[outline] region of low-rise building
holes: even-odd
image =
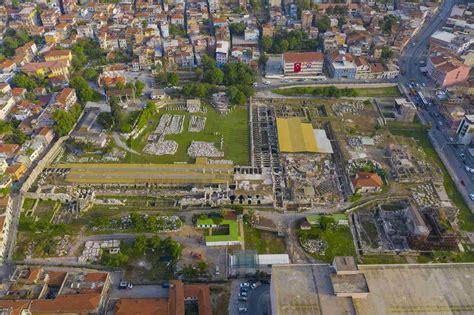
[[[348,53],[333,52],[327,56],[327,60],[328,68],[330,74],[332,78],[337,79],[355,79],[357,72],[357,66],[354,62],[354,59],[352,55]]]
[[[287,76],[310,77],[314,78],[314,77],[323,75],[324,57],[322,53],[318,52],[303,52],[299,53],[287,52],[282,55],[282,60],[284,75]]]
[[[49,61],[66,60],[70,62],[72,61],[72,54],[70,50],[66,49],[62,50],[53,50],[46,52],[43,56],[45,60],[45,61]]]
[[[438,84],[442,87],[448,87],[468,81],[469,76],[470,68],[469,66],[454,58],[450,58],[445,56],[432,56],[428,58],[427,66],[426,66],[428,75]]]

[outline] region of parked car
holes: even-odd
[[[162,288],[170,288],[170,286],[169,282],[163,282],[162,284]]]
[[[242,282],[244,283],[240,283],[240,288],[249,288],[250,287],[250,283],[246,282]]]
[[[248,297],[248,293],[246,292],[240,292],[239,295],[239,297]]]
[[[239,296],[238,301],[248,301],[248,298],[246,297],[240,297]]]
[[[128,285],[128,283],[123,281],[121,283],[120,281],[119,288],[120,289],[126,289]]]
[[[470,199],[473,201],[474,201],[474,193],[470,193],[472,194],[469,194]]]
[[[239,313],[247,313],[247,308],[243,307],[239,307],[238,311],[239,309]]]
[[[461,180],[460,182],[462,186],[466,186],[464,180]]]
[[[241,287],[240,290],[240,292],[248,292],[249,290],[249,288],[247,287]]]

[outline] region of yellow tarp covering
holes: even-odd
[[[302,123],[300,118],[295,117],[291,118],[277,118],[277,126],[280,152],[311,152],[315,153],[318,152],[317,146],[314,134],[312,125],[309,123]]]

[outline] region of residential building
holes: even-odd
[[[465,116],[461,121],[456,131],[456,135],[459,141],[460,142],[465,145],[470,145],[474,138],[474,115],[465,115]]]
[[[50,61],[65,60],[69,62],[73,61],[72,60],[72,55],[71,50],[65,49],[63,50],[51,50],[43,54],[45,61]]]
[[[284,74],[286,76],[312,77],[321,76],[323,73],[324,57],[322,53],[318,52],[305,52],[297,53],[291,52],[287,52],[282,55],[282,62]]]
[[[104,309],[106,297],[110,286],[110,278],[108,273],[104,272],[85,272],[70,270],[67,272],[63,271],[47,270],[36,267],[27,267],[19,266],[14,272],[10,279],[5,279],[3,286],[9,289],[0,298],[0,310],[15,310],[15,313],[6,313],[9,314],[34,314],[38,315],[55,314],[66,314],[83,315],[102,314]]]
[[[69,109],[72,106],[77,102],[77,98],[75,89],[71,88],[64,88],[56,97],[56,102],[61,104],[65,109]]]
[[[444,47],[450,50],[456,54],[460,54],[469,49],[469,48],[474,42],[474,34],[471,34],[459,32],[453,33],[445,31],[436,31],[430,38],[430,46],[439,46]]]
[[[12,72],[16,70],[17,66],[15,61],[11,59],[5,59],[4,61],[0,63],[0,71],[3,73],[8,73]]]
[[[442,87],[448,87],[465,82],[469,79],[470,66],[466,65],[461,61],[457,59],[444,56],[432,56],[428,58],[426,67],[428,75],[439,85]]]
[[[27,74],[36,76],[41,77],[51,77],[63,75],[67,77],[69,76],[69,62],[66,60],[59,60],[55,61],[37,62],[26,64],[20,69]]]
[[[221,40],[216,42],[216,63],[218,66],[222,66],[227,63],[228,58],[229,54],[230,45],[229,41],[223,40]]]
[[[197,303],[197,312],[201,315],[212,315],[212,307],[209,289],[209,286],[205,284],[185,284],[180,280],[170,280],[169,285],[170,286],[168,298],[138,298],[134,299],[130,298],[119,299],[116,304],[114,310],[114,315],[128,315],[151,314],[162,314],[185,315],[185,303]]]
[[[355,79],[357,72],[357,66],[354,62],[354,59],[352,55],[348,53],[334,52],[327,56],[327,62],[328,68],[331,78],[338,79]]]
[[[366,58],[362,57],[354,57],[354,61],[357,67],[357,69],[355,79],[364,80],[369,79],[370,75],[370,67],[368,62]]]
[[[311,27],[312,25],[313,18],[313,14],[312,12],[308,10],[304,10],[301,14],[301,25],[303,29],[307,29]]]
[[[0,263],[3,263],[6,254],[7,244],[8,237],[10,229],[10,225],[12,220],[12,201],[9,195],[7,195],[0,198]]]
[[[0,120],[4,120],[13,107],[15,103],[15,98],[10,94],[0,95]]]

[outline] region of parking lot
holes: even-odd
[[[244,314],[261,315],[271,315],[270,292],[270,284],[262,284],[254,289],[248,288],[247,295],[247,301],[239,300],[239,295],[241,292],[240,284],[245,282],[245,280],[234,280],[231,284],[231,295],[229,301],[229,314],[232,315]],[[243,311],[244,308],[247,311]]]

